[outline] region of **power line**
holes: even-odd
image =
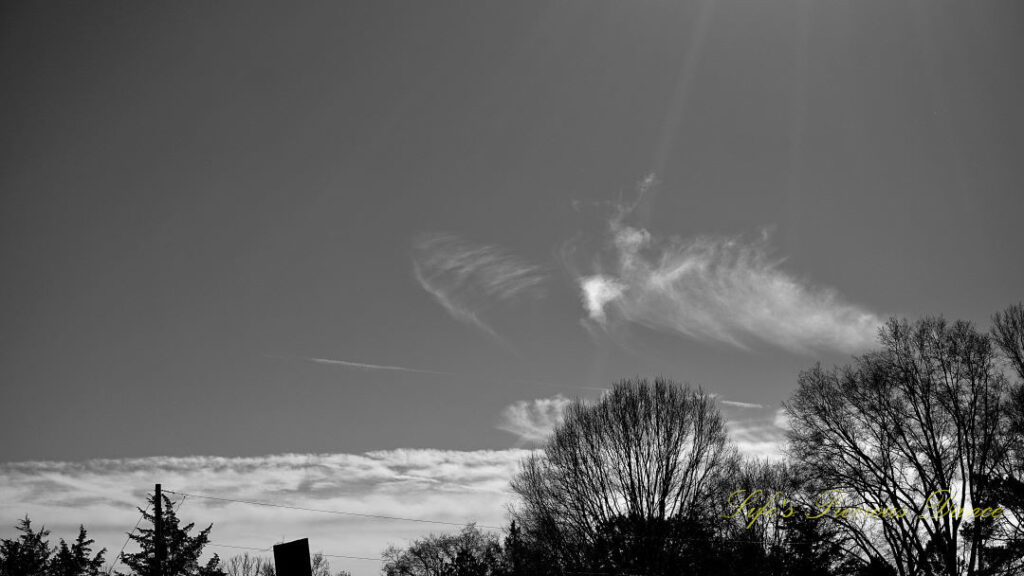
[[[321,553],[323,556],[328,557],[337,558],[362,560],[383,562],[385,560],[381,558],[376,558],[362,557],[342,555],[333,554]]]
[[[183,503],[186,497],[200,498],[214,500],[270,507],[294,510],[338,515],[433,524],[463,527],[469,524],[473,524],[479,527],[503,531],[504,527],[472,523],[460,523],[436,520],[392,516],[312,508],[266,502],[244,500],[164,490],[163,492],[183,496],[178,507]],[[669,541],[750,543],[755,544],[764,542],[764,540],[754,538],[748,539],[721,537],[694,537],[635,535],[629,539],[655,539]],[[789,542],[805,542],[810,540],[799,539],[801,540],[789,540]],[[270,549],[257,549],[265,552]]]
[[[261,548],[245,546],[235,545],[231,545],[208,542],[207,544],[208,546],[224,548],[247,550],[263,552],[268,552],[272,550],[271,548]]]
[[[245,546],[214,543],[210,543],[206,544],[209,546],[234,549],[255,551],[260,552],[271,552],[273,548],[261,548]],[[361,560],[382,562],[383,558],[375,558],[347,555],[318,552],[321,555],[325,557]]]
[[[177,503],[176,508],[176,512],[180,512],[182,506],[183,506],[184,502],[187,497],[187,495],[182,495],[182,496],[181,500]]]
[[[358,517],[423,523],[463,527],[470,523],[462,523],[416,518],[412,518],[342,511],[310,508],[266,502],[235,499],[205,495],[177,492],[170,490],[164,490],[164,492],[190,497],[270,507],[311,512]],[[478,527],[499,530],[504,529],[499,526],[476,524]]]
[[[140,515],[138,520],[126,539],[119,552],[115,557],[108,570],[107,575],[110,576],[117,563],[121,557],[125,548],[144,518],[146,512],[148,512],[150,506],[148,503],[146,508]]]
[[[348,516],[444,525],[461,527],[467,524],[427,519],[391,516],[312,508],[266,502],[245,500],[164,490],[165,493],[175,494],[182,497],[177,506],[179,511],[185,499],[189,497],[293,510]],[[718,537],[675,537],[671,536],[658,538],[650,535],[643,535],[632,539],[645,539],[654,538],[668,542],[674,541],[697,542],[719,542],[763,544],[765,540]],[[209,542],[209,546],[224,548],[262,552],[269,552],[273,549],[215,543]],[[320,552],[323,557],[382,562],[385,559],[338,554],[331,554]],[[570,572],[574,574],[586,575],[584,574],[615,576],[634,576],[628,573],[586,572]],[[502,527],[476,524],[481,527],[501,530]],[[795,542],[805,540],[789,540]]]

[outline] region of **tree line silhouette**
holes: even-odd
[[[880,329],[878,348],[836,368],[813,367],[799,374],[796,391],[784,405],[789,424],[782,461],[743,459],[730,440],[725,422],[711,394],[666,380],[624,379],[596,402],[574,401],[542,449],[523,461],[510,486],[515,496],[503,535],[468,526],[456,534],[430,534],[404,547],[388,547],[382,554],[382,575],[395,576],[727,575],[890,576],[1010,576],[1024,572],[1024,307],[1020,303],[996,314],[988,332],[967,322],[928,317],[914,322],[892,319]],[[19,538],[0,541],[0,576],[99,576],[104,552],[93,555],[83,527],[76,542],[51,548],[45,530],[34,531],[27,517],[18,524]],[[181,526],[168,501],[164,509],[169,563],[165,576],[274,576],[270,562],[247,554],[223,562],[215,555],[204,564],[199,560],[213,525],[191,536],[193,525]],[[126,576],[150,576],[153,557],[153,530],[145,527],[132,537],[140,551],[119,556]],[[324,558],[314,558],[314,576],[332,576]],[[153,515],[140,509],[149,524]]]

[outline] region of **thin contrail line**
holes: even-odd
[[[296,360],[324,365],[337,366],[365,370],[374,370],[435,375],[468,378],[480,378],[469,374],[409,367],[368,363],[315,357],[299,357],[267,356],[273,358],[292,360]],[[520,384],[532,385],[563,389],[567,388],[584,390],[607,391],[609,388],[583,386],[564,384],[556,384],[520,379],[513,379],[509,382]]]
[[[376,370],[426,374],[453,376],[463,376],[457,373],[399,366],[382,365],[333,359],[310,357],[303,357],[302,360],[319,364],[343,366],[353,368],[365,370]]]
[[[738,401],[726,400],[721,401],[722,404],[741,408],[755,408],[759,409],[764,408],[764,405],[755,403],[751,403]]]

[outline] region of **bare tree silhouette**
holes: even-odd
[[[912,323],[891,319],[880,331],[881,350],[855,358],[853,364],[829,370],[819,366],[801,373],[797,392],[786,406],[793,426],[790,436],[790,453],[824,489],[837,490],[835,503],[827,512],[832,516],[838,507],[902,511],[880,521],[866,513],[853,513],[835,519],[863,557],[890,564],[900,576],[939,575],[1019,574],[1020,562],[1007,559],[988,545],[1003,536],[1007,524],[990,516],[1001,500],[993,482],[1006,464],[1011,386],[998,365],[998,352],[991,339],[966,322],[948,322],[940,318],[929,318]],[[948,513],[967,508],[968,514]],[[825,506],[831,495],[818,503]]]
[[[711,513],[707,504],[719,501],[721,472],[736,464],[736,450],[727,442],[726,425],[710,395],[660,378],[652,383],[637,379],[622,381],[596,403],[573,402],[542,453],[526,460],[511,485],[520,502],[511,513],[526,538],[543,558],[535,562],[538,570],[572,569],[640,571],[651,575],[677,570],[691,539],[704,537],[704,521]]]

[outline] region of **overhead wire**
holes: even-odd
[[[261,552],[271,552],[273,548],[264,548],[216,543],[210,542],[208,546],[232,549],[247,550]],[[316,553],[321,555],[321,556],[333,558],[351,559],[382,562],[384,559],[339,554],[319,552]]]
[[[149,509],[150,505],[147,505],[146,509],[142,511],[137,522],[129,534],[117,555],[116,555],[107,571],[107,576],[111,575],[126,547],[129,542],[141,523]]]
[[[455,522],[429,519],[404,517],[324,509],[313,508],[259,501],[245,500],[215,496],[178,492],[164,489],[165,492],[189,497],[254,505],[301,511],[339,515],[357,517],[423,523],[463,527],[471,523],[482,528],[501,530],[503,527],[469,522]]]

